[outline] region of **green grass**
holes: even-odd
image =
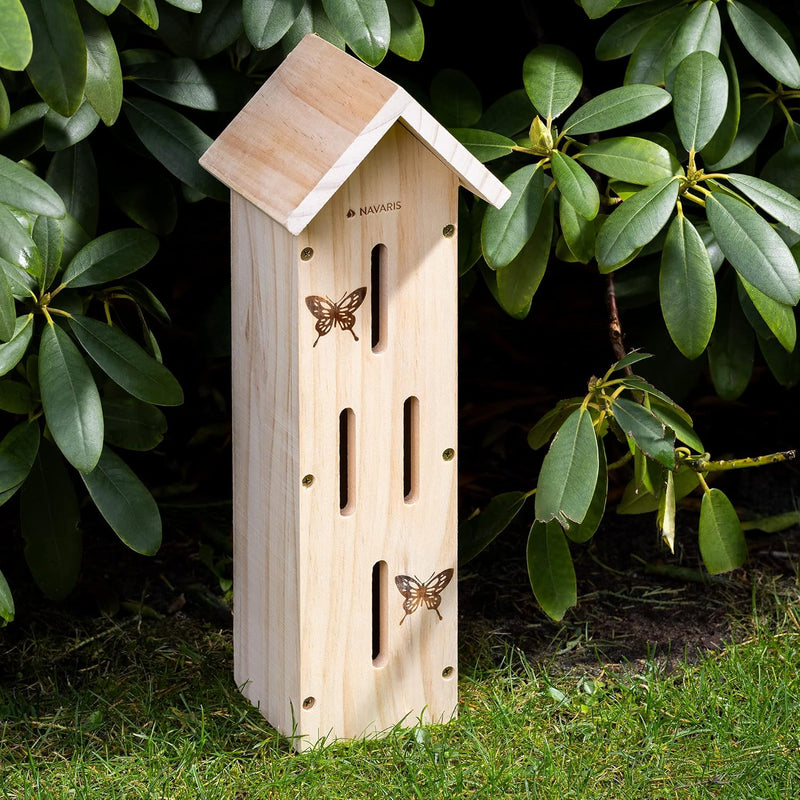
[[[54,798],[192,798],[394,798],[713,798],[792,798],[800,795],[800,623],[795,612],[800,595],[795,582],[784,584],[766,611],[739,622],[735,640],[724,649],[669,670],[656,660],[626,665],[593,666],[564,673],[552,663],[532,663],[512,648],[461,665],[459,718],[446,726],[392,731],[383,739],[328,746],[297,755],[238,694],[232,681],[230,633],[179,618],[81,622],[66,618],[0,641],[0,667],[9,677],[0,686],[0,798],[35,800]]]

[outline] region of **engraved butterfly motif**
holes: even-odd
[[[404,615],[399,624],[401,625],[407,616],[413,613],[423,604],[429,609],[435,611],[439,619],[442,620],[442,616],[438,610],[442,600],[441,593],[449,583],[454,573],[454,569],[450,568],[430,577],[424,584],[418,578],[405,575],[399,575],[395,577],[396,586],[405,599],[403,603]]]
[[[333,302],[330,298],[314,295],[306,296],[305,301],[307,306],[312,315],[317,319],[315,329],[318,335],[313,345],[315,347],[320,338],[328,333],[338,324],[342,330],[349,330],[355,341],[359,340],[353,329],[356,321],[355,312],[362,303],[366,295],[367,287],[363,286],[343,296],[338,302]]]

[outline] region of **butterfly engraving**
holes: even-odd
[[[354,313],[362,303],[366,295],[367,287],[363,286],[348,294],[346,293],[338,302],[334,302],[327,297],[312,295],[304,298],[308,309],[317,320],[315,327],[318,335],[313,345],[315,347],[320,338],[330,332],[337,324],[344,330],[350,331],[355,341],[359,340],[353,330],[356,320]]]
[[[436,612],[438,618],[442,621],[442,616],[438,610],[442,600],[441,593],[449,583],[454,573],[454,569],[450,568],[430,577],[424,584],[418,578],[405,575],[399,575],[395,577],[395,582],[398,589],[404,597],[403,606],[405,614],[399,624],[401,625],[407,616],[413,613],[424,603],[425,607]]]

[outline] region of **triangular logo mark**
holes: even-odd
[[[346,215],[347,218],[351,218],[355,216],[356,216],[356,212],[352,209],[349,209]]]

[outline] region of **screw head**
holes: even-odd
[[[451,666],[446,666],[442,671],[442,677],[445,679],[452,677],[454,673],[454,668]]]
[[[314,253],[314,249],[310,247],[306,247],[302,249],[300,256],[303,261],[308,261],[313,257]]]
[[[455,232],[455,226],[452,224],[448,224],[443,228],[442,235],[449,238],[453,236]]]
[[[302,485],[307,488],[313,484],[314,480],[314,476],[310,474],[306,474],[302,479]]]
[[[312,695],[304,699],[302,703],[303,710],[309,710],[313,707],[315,703],[315,699]]]
[[[448,448],[443,451],[442,456],[443,460],[450,461],[454,459],[455,452],[453,448]]]

